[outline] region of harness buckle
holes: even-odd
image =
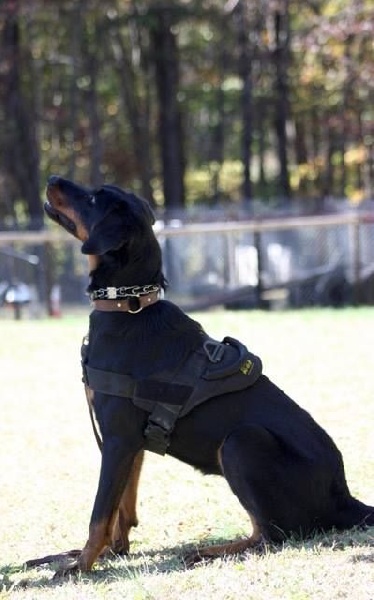
[[[211,339],[209,339],[204,342],[203,347],[207,355],[209,362],[216,363],[221,361],[223,357],[225,351],[225,347],[224,343],[221,343]]]

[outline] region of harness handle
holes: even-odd
[[[166,451],[170,444],[170,437],[182,408],[180,405],[162,404],[156,404],[148,419],[148,423],[144,432],[145,440],[145,449],[161,455],[165,455]]]

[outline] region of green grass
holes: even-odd
[[[374,530],[319,536],[304,543],[288,542],[282,549],[269,547],[264,554],[222,559],[186,571],[181,556],[196,544],[233,538],[249,533],[248,519],[222,479],[204,476],[173,459],[149,455],[142,475],[139,505],[140,526],[132,533],[132,556],[99,564],[93,572],[65,582],[52,582],[53,568],[23,569],[23,562],[27,559],[82,546],[86,538],[90,513],[96,489],[100,459],[87,415],[79,365],[80,340],[86,331],[87,319],[82,317],[66,317],[59,320],[21,321],[1,320],[0,370],[1,384],[0,455],[1,459],[0,598],[29,599],[56,599],[203,600],[208,597],[217,600],[245,599],[328,600],[346,598],[374,600]],[[263,359],[264,371],[314,416],[334,438],[344,455],[347,475],[352,492],[366,502],[374,504],[373,399],[374,389],[372,335],[374,320],[374,309],[356,309],[272,313],[250,312],[214,312],[194,316],[218,339],[228,334],[239,338]]]

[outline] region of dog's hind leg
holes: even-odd
[[[253,532],[247,539],[199,549],[197,553],[186,558],[188,564],[222,555],[236,554],[251,548],[258,547],[266,540],[277,542],[283,541],[291,531],[299,532],[308,529],[315,506],[318,506],[318,491],[313,499],[313,493],[308,486],[308,478],[312,487],[316,480],[314,472],[301,457],[291,454],[266,428],[255,425],[243,425],[229,435],[223,443],[219,453],[219,458],[223,473],[231,488],[249,515],[252,522]]]
[[[252,548],[259,548],[265,540],[264,536],[266,519],[256,493],[256,485],[251,474],[268,477],[265,466],[266,458],[272,456],[276,456],[278,449],[274,439],[263,428],[248,426],[244,426],[228,436],[220,448],[218,458],[221,465],[222,471],[232,490],[249,515],[252,525],[252,534],[247,538],[222,544],[203,547],[188,555],[185,560],[187,566],[191,566],[195,563],[205,559],[211,559],[221,556],[238,554]],[[263,466],[265,471],[260,474]]]
[[[144,451],[140,451],[135,458],[126,486],[121,498],[119,506],[117,519],[114,526],[111,546],[110,548],[113,553],[122,555],[129,553],[129,533],[131,528],[138,526],[138,520],[136,510],[136,506],[138,486],[140,475],[144,457]]]
[[[261,532],[255,517],[249,514],[252,524],[252,532],[249,537],[221,544],[206,546],[199,548],[194,552],[187,554],[184,558],[184,562],[187,568],[193,567],[195,564],[204,560],[210,561],[209,560],[224,556],[240,554],[250,549],[262,549],[263,538]]]

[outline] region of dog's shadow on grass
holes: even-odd
[[[54,574],[60,565],[56,562],[46,564],[27,570],[24,565],[7,565],[0,568],[0,591],[8,591],[44,587],[52,588],[68,583],[74,582],[82,584],[89,583],[109,583],[121,579],[133,580],[144,575],[153,575],[186,571],[188,566],[184,557],[199,551],[196,544],[192,543],[159,549],[149,549],[145,552],[136,551],[125,557],[120,557],[115,555],[99,560],[96,567],[88,573],[80,573],[54,579]],[[317,552],[323,548],[333,550],[342,550],[354,547],[374,547],[374,539],[363,532],[351,530],[350,532],[340,533],[319,534],[312,538],[304,541],[290,539],[283,544],[270,544],[264,543],[261,547],[247,551],[241,555],[235,556],[235,562],[244,562],[252,555],[258,555],[277,554],[289,549],[295,550],[308,548]],[[353,557],[354,562],[362,560],[373,562],[374,558],[366,554]],[[204,545],[223,543],[222,539],[213,538],[204,540]],[[208,565],[212,560],[204,560],[196,563],[193,568]],[[21,573],[25,577],[18,577]]]
[[[62,564],[68,565],[69,561],[64,558],[63,562],[55,561],[46,563],[42,563],[37,566],[28,567],[24,564],[17,565],[13,564],[0,567],[0,591],[7,592],[24,589],[51,588],[74,582],[80,584],[112,582],[121,579],[133,580],[141,576],[148,575],[182,572],[188,568],[185,557],[192,553],[196,553],[198,548],[197,544],[178,545],[159,549],[148,549],[144,552],[137,549],[128,556],[117,556],[107,557],[98,560],[93,570],[87,573],[68,574],[62,577],[53,577]],[[213,538],[204,540],[204,545],[213,545],[224,541],[221,539]],[[211,561],[207,560],[196,563],[196,568]]]
[[[123,557],[115,555],[98,560],[94,569],[87,573],[74,573],[59,577],[54,577],[57,570],[63,565],[67,566],[70,561],[65,559],[61,562],[57,561],[42,563],[37,566],[28,567],[24,564],[12,564],[0,566],[0,593],[26,589],[49,588],[58,587],[67,583],[101,583],[124,579],[132,580],[144,574],[150,575],[160,573],[184,571],[186,567],[183,557],[187,549],[194,550],[193,546],[187,547],[176,546],[165,549],[142,552],[135,552]]]

